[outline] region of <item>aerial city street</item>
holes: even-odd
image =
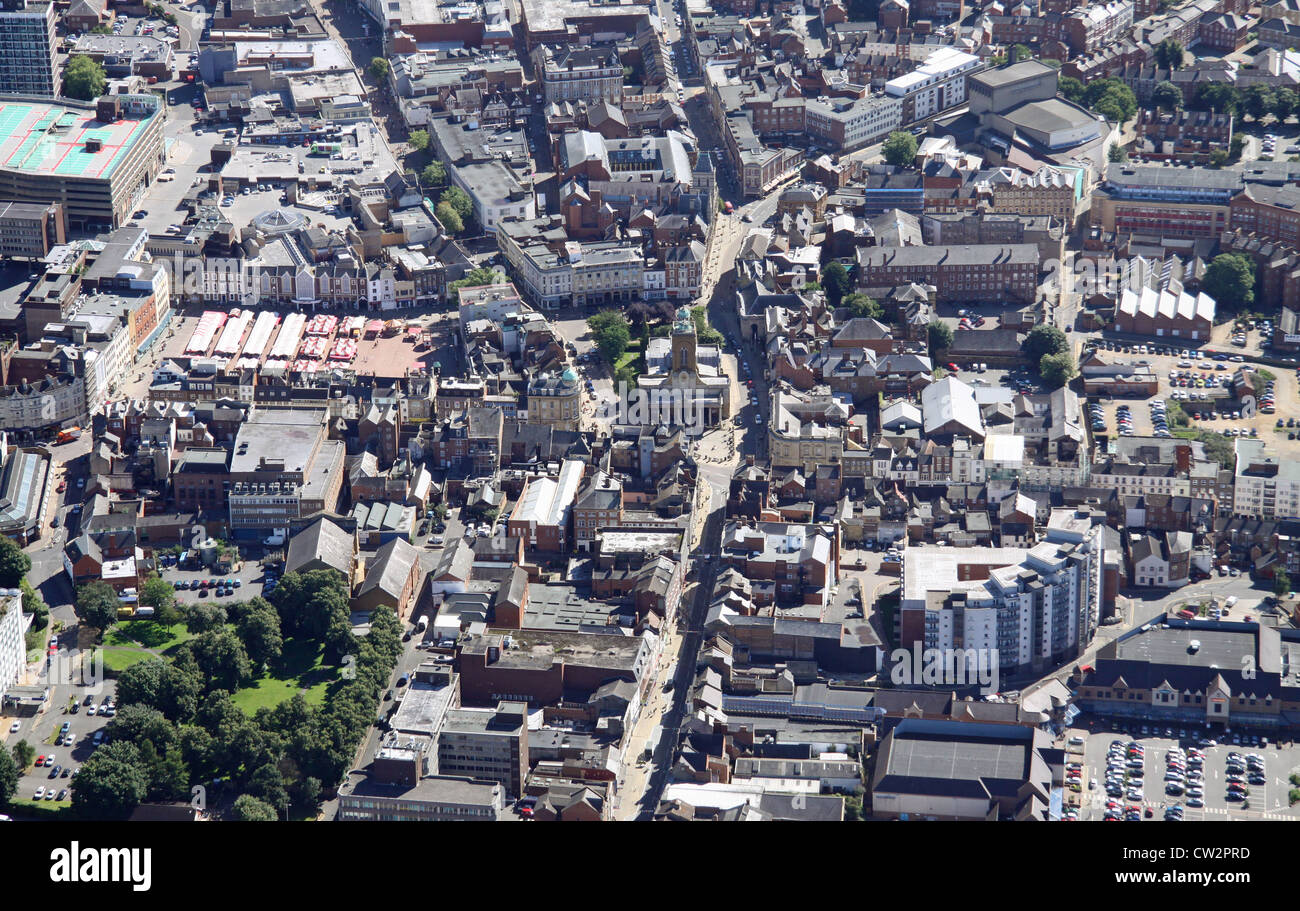
[[[0,0],[0,821],[1297,821],[1300,813],[1300,404],[1300,9],[1292,0],[348,0]]]

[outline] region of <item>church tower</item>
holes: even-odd
[[[697,336],[695,324],[689,308],[682,306],[676,313],[671,335],[671,352],[672,356],[671,369],[674,373],[688,372],[693,380],[698,375],[697,362]]]
[[[717,200],[717,177],[713,161],[712,152],[708,150],[700,150],[697,155],[697,160],[693,168],[691,180],[692,185],[691,192],[701,198],[702,213],[707,224],[712,224],[716,214]]]

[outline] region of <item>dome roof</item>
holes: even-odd
[[[308,220],[306,216],[291,209],[281,208],[274,208],[255,217],[253,221],[257,228],[264,233],[273,235],[296,230],[306,225]]]
[[[572,367],[568,367],[562,373],[562,379],[567,382],[577,382],[578,376]]]

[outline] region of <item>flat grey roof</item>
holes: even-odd
[[[888,758],[887,774],[907,776],[913,778],[952,780],[976,780],[997,779],[1018,781],[1024,779],[1026,771],[1026,743],[975,742],[955,739],[914,739],[908,736],[895,736]]]
[[[285,472],[304,472],[322,434],[326,416],[325,409],[316,410],[278,409],[253,412],[240,427],[230,467],[231,474],[249,473],[257,471],[263,458],[283,461]]]
[[[1170,627],[1154,629],[1116,642],[1115,657],[1119,660],[1138,661],[1161,665],[1241,670],[1241,655],[1255,655],[1255,634],[1246,630],[1220,630]],[[1195,652],[1191,651],[1190,644],[1193,639],[1201,643]]]
[[[969,77],[970,81],[993,88],[1001,87],[1021,80],[1031,78],[1053,71],[1052,68],[1036,60],[1027,60],[1012,65],[987,70]]]

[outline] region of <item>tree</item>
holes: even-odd
[[[248,790],[250,794],[258,798],[273,808],[279,813],[286,811],[290,803],[290,797],[285,787],[283,777],[276,766],[268,763],[262,766],[254,772],[250,780]]]
[[[293,806],[305,810],[314,809],[319,802],[321,791],[321,781],[313,776],[308,776],[295,780],[288,788]]]
[[[1068,351],[1070,345],[1065,335],[1059,328],[1049,325],[1039,325],[1031,329],[1022,343],[1022,351],[1031,364],[1038,364],[1044,355],[1053,355]]]
[[[78,55],[71,58],[64,71],[63,94],[76,99],[88,101],[93,100],[103,95],[107,86],[107,78],[103,67],[87,56]]]
[[[1273,583],[1273,589],[1276,596],[1282,598],[1291,592],[1291,583],[1288,574],[1282,569],[1278,569],[1275,573]]]
[[[1137,109],[1137,100],[1131,89],[1116,77],[1107,77],[1088,83],[1083,94],[1083,102],[1095,112],[1116,123],[1126,122],[1135,116]]]
[[[1238,103],[1238,93],[1235,87],[1226,83],[1212,82],[1202,86],[1195,97],[1195,107],[1200,110],[1209,110],[1219,113],[1234,113]]]
[[[1274,93],[1274,101],[1273,114],[1281,124],[1296,112],[1300,102],[1300,98],[1294,90],[1286,87],[1280,87]]]
[[[175,725],[167,719],[159,710],[142,705],[122,705],[108,728],[113,740],[131,743],[139,747],[149,743],[158,754],[165,751],[168,746],[176,742],[177,732]]]
[[[263,606],[248,612],[240,619],[237,628],[239,636],[251,661],[257,664],[264,664],[276,661],[281,656],[283,645],[279,616],[269,603],[262,601]]]
[[[167,664],[163,659],[150,658],[131,665],[120,672],[117,677],[116,695],[123,708],[130,705],[139,705],[156,708],[160,700],[162,673]]]
[[[388,607],[382,606],[371,612],[370,629],[367,639],[381,656],[389,661],[395,662],[402,652],[402,626],[395,613]]]
[[[176,600],[173,587],[154,572],[145,581],[139,590],[139,604],[146,606],[153,607],[158,614],[169,611],[174,607]]]
[[[1124,110],[1121,104],[1112,97],[1106,96],[1092,106],[1094,112],[1103,116],[1107,121],[1118,124],[1121,124],[1127,120],[1124,114]]]
[[[35,759],[37,754],[34,748],[26,739],[19,741],[12,749],[12,755],[15,763],[20,771],[25,770],[31,766]]]
[[[0,749],[0,807],[7,806],[16,791],[19,777],[19,773],[16,762],[9,751]]]
[[[1185,102],[1182,92],[1175,85],[1168,81],[1161,81],[1152,92],[1151,102],[1154,107],[1169,112],[1173,112],[1179,110],[1184,106]]]
[[[1081,81],[1076,78],[1067,76],[1061,76],[1058,80],[1058,92],[1069,101],[1079,103],[1083,101],[1085,93],[1085,86]]]
[[[724,340],[722,334],[709,323],[707,308],[702,304],[691,309],[691,315],[696,331],[698,341],[705,344],[722,344]]]
[[[98,630],[101,634],[115,623],[121,603],[115,590],[103,581],[92,581],[77,588],[74,608],[76,616],[87,626]]]
[[[596,345],[607,362],[613,367],[627,349],[631,341],[630,324],[622,313],[612,310],[605,310],[587,320]]]
[[[81,818],[97,820],[124,820],[147,797],[149,781],[142,767],[140,749],[130,742],[115,741],[101,746],[83,763],[77,777],[72,782],[72,807]]]
[[[458,290],[463,287],[477,287],[501,283],[504,279],[502,274],[490,268],[478,267],[466,273],[464,277],[448,284],[448,297],[454,301]]]
[[[1216,149],[1211,152],[1209,160],[1210,165],[1219,169],[1228,162],[1230,157],[1227,151],[1220,149]]]
[[[232,808],[232,815],[235,821],[260,822],[274,822],[280,818],[275,809],[264,801],[249,794],[244,794],[236,799]]]
[[[1225,253],[1215,257],[1206,271],[1202,281],[1202,289],[1225,311],[1239,311],[1250,307],[1254,302],[1255,267],[1253,259],[1243,254]]]
[[[376,56],[372,58],[368,68],[369,73],[376,81],[381,82],[387,79],[390,69],[389,63],[385,58]]]
[[[438,220],[451,235],[459,235],[464,232],[465,227],[462,219],[450,203],[444,201],[437,204],[435,214]]]
[[[1017,63],[1032,57],[1032,52],[1030,48],[1022,44],[1016,44],[1012,46],[1009,55],[1011,63]]]
[[[1155,49],[1154,57],[1157,63],[1161,68],[1173,70],[1180,69],[1184,63],[1185,51],[1181,43],[1172,38],[1165,38]]]
[[[284,575],[268,600],[276,609],[280,617],[282,634],[286,636],[304,635],[315,640],[322,639],[334,614],[340,611],[347,614],[348,594],[341,575],[337,571],[325,569],[300,574],[291,572]]]
[[[0,587],[9,588],[18,588],[31,568],[31,558],[21,550],[13,540],[6,536],[0,536]]]
[[[19,586],[23,596],[23,606],[25,611],[31,613],[33,617],[32,624],[32,629],[39,630],[44,629],[49,623],[49,607],[25,577]]]
[[[1108,151],[1108,161],[1115,163],[1122,163],[1128,161],[1128,155],[1125,149],[1120,144],[1113,144]]]
[[[246,649],[234,631],[228,628],[208,630],[186,644],[211,687],[235,691],[252,678],[252,669]]]
[[[864,318],[879,319],[883,314],[883,310],[877,302],[867,295],[860,293],[852,293],[843,298],[842,305],[847,308],[851,316],[855,318]]]
[[[179,661],[169,665],[163,670],[158,691],[158,701],[156,705],[167,717],[178,722],[185,722],[192,718],[198,709],[198,700],[204,689],[204,681],[196,663]]]
[[[851,288],[852,284],[847,270],[839,261],[832,261],[822,272],[821,278],[828,300],[832,307],[837,307]]]
[[[932,356],[951,347],[953,340],[953,329],[947,324],[937,319],[931,321],[927,326],[927,332],[929,347]]]
[[[1039,373],[1044,382],[1053,387],[1058,388],[1068,383],[1077,373],[1077,369],[1073,355],[1068,350],[1055,354],[1046,354],[1039,360]]]
[[[1229,157],[1234,160],[1239,159],[1245,147],[1246,142],[1246,138],[1243,134],[1235,133],[1230,140],[1229,153]]]
[[[914,163],[917,151],[917,140],[910,132],[898,131],[890,134],[888,138],[882,143],[881,151],[884,158],[889,164],[899,167],[907,167]]]
[[[185,607],[185,619],[187,631],[194,634],[200,634],[207,631],[221,628],[227,621],[227,614],[224,607],[213,604],[192,604]]]
[[[460,187],[451,186],[444,190],[439,201],[449,203],[463,221],[468,221],[472,215],[473,207],[471,199]]]
[[[445,166],[439,161],[433,161],[422,170],[420,176],[420,181],[422,185],[430,187],[436,187],[444,184],[447,176]]]
[[[1240,108],[1247,114],[1256,120],[1260,120],[1273,111],[1276,103],[1275,97],[1268,87],[1263,85],[1250,85],[1240,93]]]
[[[408,137],[408,144],[417,151],[425,151],[431,142],[427,131],[421,130],[415,130],[410,133]]]

